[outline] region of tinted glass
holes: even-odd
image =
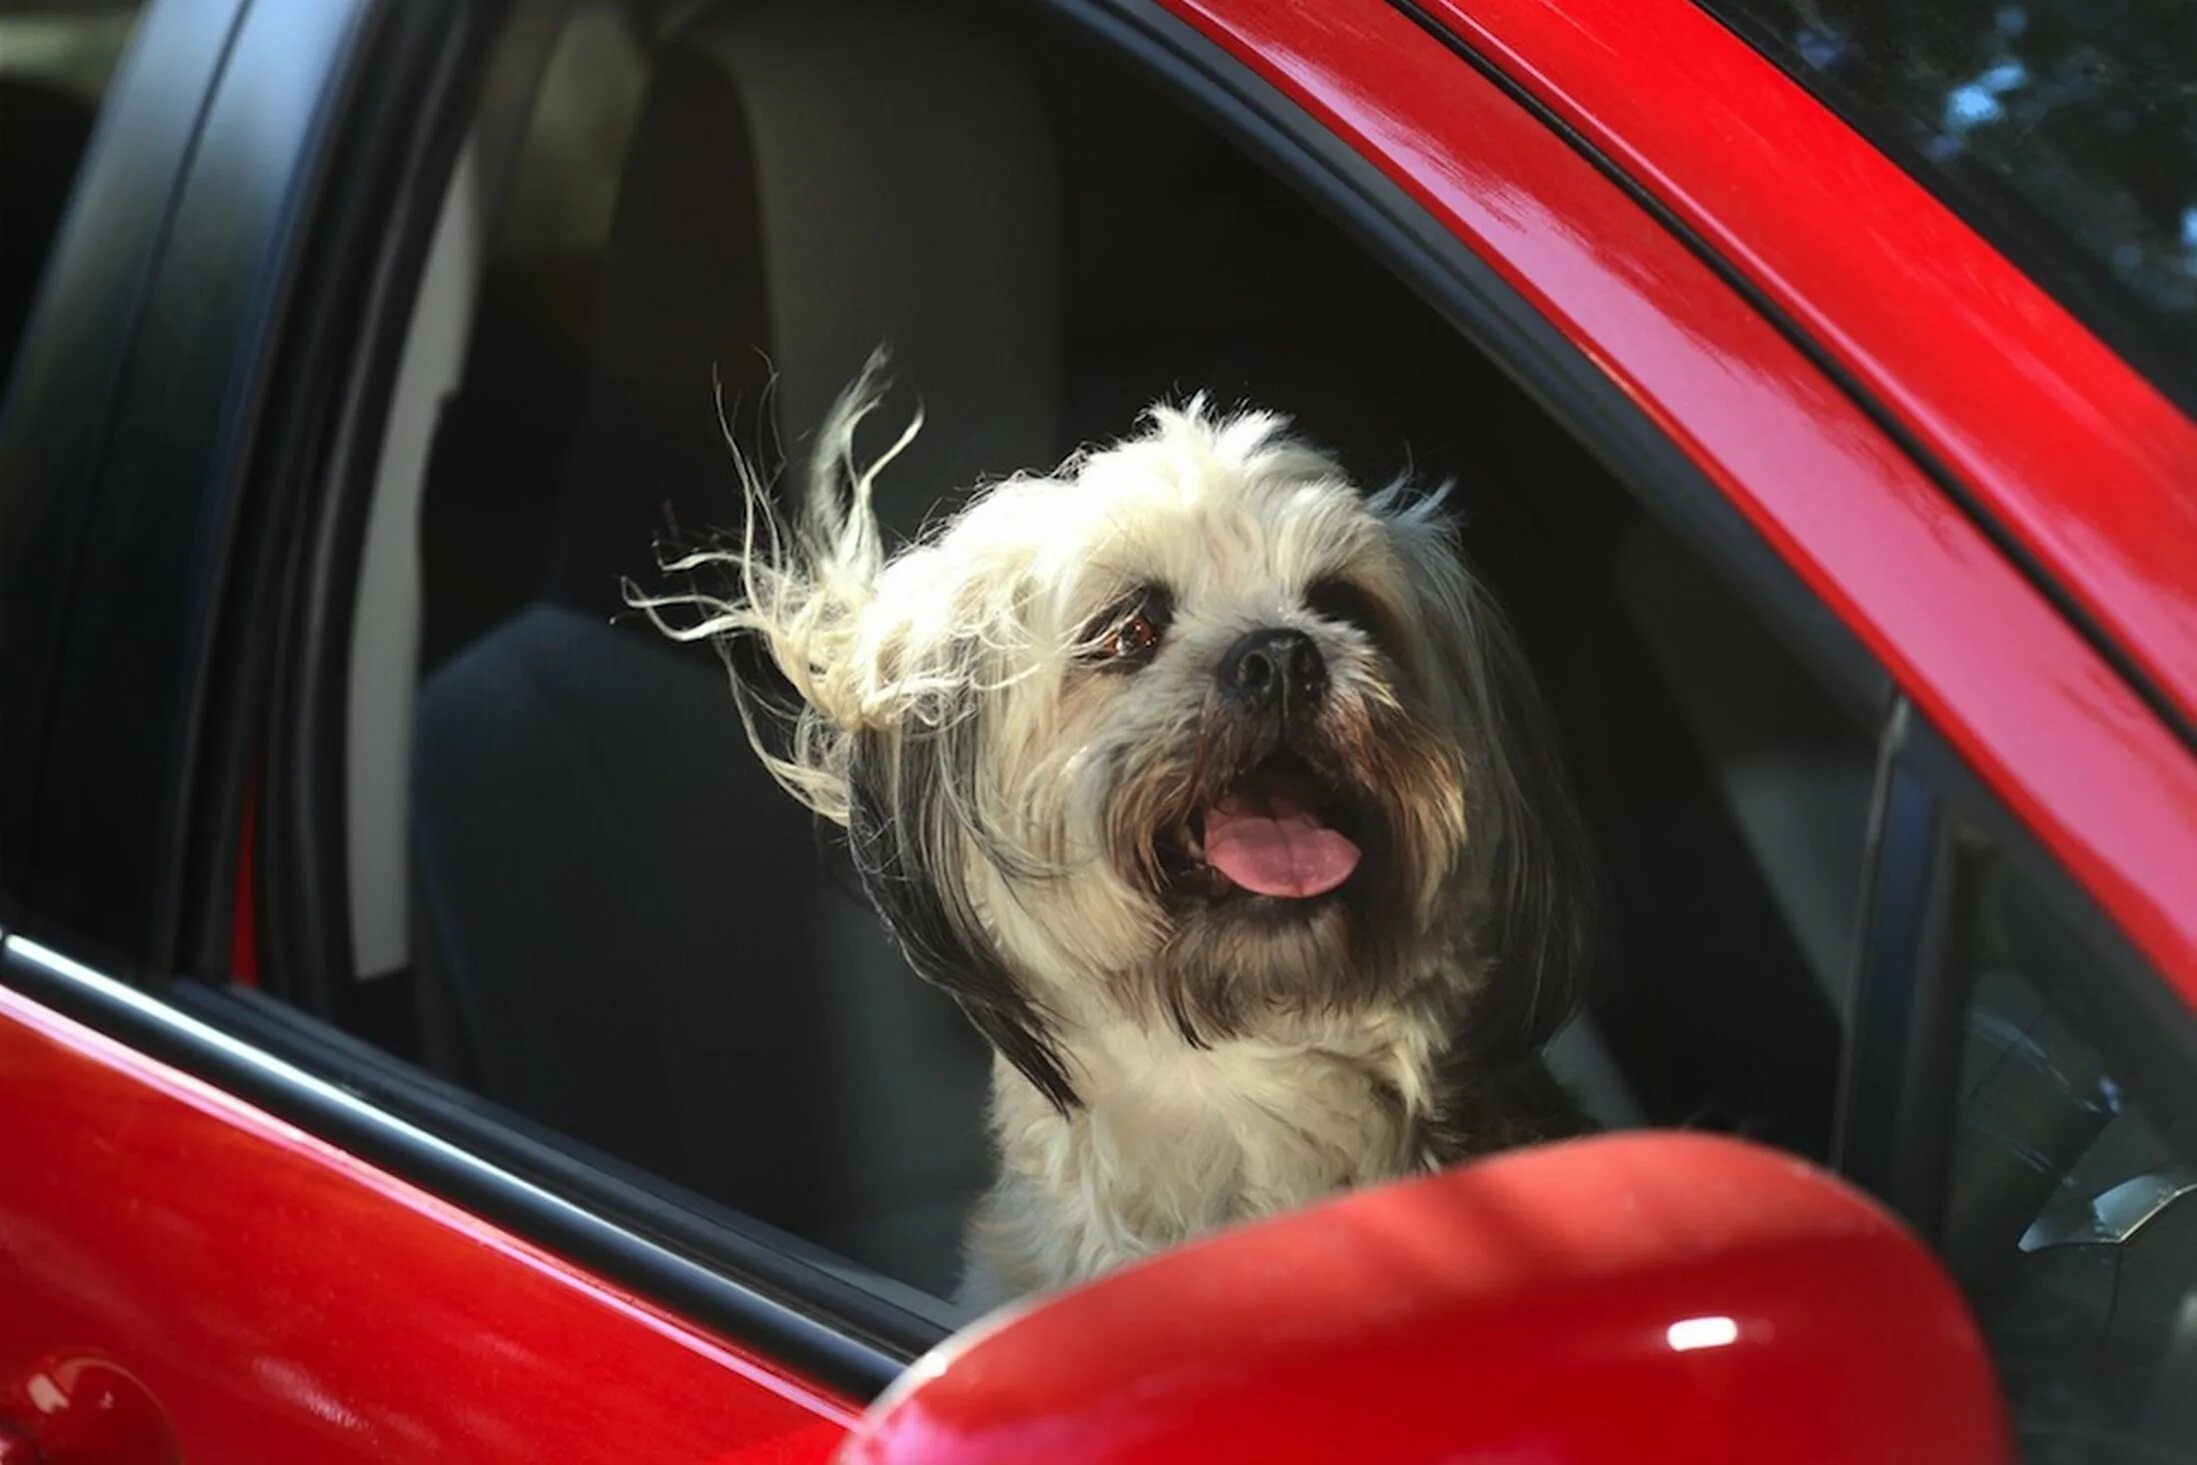
[[[2182,1460],[2197,1437],[2197,1119],[2190,1073],[2153,1052],[2156,1029],[2133,1035],[2098,1001],[2130,973],[2111,969],[2077,923],[2058,914],[2050,893],[1988,853],[1971,866],[1963,951],[1970,987],[1953,1121],[1943,1241],[1946,1257],[1977,1309],[2005,1382],[2026,1461],[2039,1462]]]
[[[2189,411],[2197,401],[2197,8],[2182,0],[1707,0],[1708,4],[1883,145]]]

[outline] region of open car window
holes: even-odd
[[[741,499],[727,438],[767,469],[805,452],[825,402],[888,340],[904,387],[883,417],[923,404],[928,427],[879,487],[888,528],[906,535],[973,485],[1127,432],[1150,402],[1199,390],[1284,411],[1366,483],[1453,478],[1460,537],[1517,631],[1553,708],[1609,896],[1595,998],[1550,1056],[1599,1123],[1723,1129],[1827,1158],[1873,797],[1882,674],[1713,486],[1641,415],[1629,453],[1586,443],[1497,359],[1400,278],[1406,250],[1335,222],[1199,110],[1071,25],[974,1],[896,6],[749,2],[672,8],[592,2],[563,9],[534,70],[495,65],[499,106],[521,72],[515,150],[478,118],[416,189],[417,254],[376,337],[354,460],[309,486],[330,523],[331,569],[269,580],[267,624],[284,626],[267,741],[248,750],[262,841],[243,872],[234,987],[196,995],[220,1023],[331,1069],[509,1172],[542,1177],[608,1219],[910,1357],[955,1320],[964,1218],[993,1172],[984,1128],[989,1056],[949,1001],[914,979],[858,895],[833,840],[777,789],[747,747],[722,666],[708,648],[675,646],[625,607],[620,582],[655,577],[658,552],[737,527]],[[1582,353],[1583,389],[1618,394]],[[968,229],[971,217],[1014,217],[1014,231]]]
[[[615,4],[578,6],[550,51],[510,177],[492,181],[462,152],[426,262],[371,486],[352,617],[346,746],[351,968],[318,989],[269,950],[264,985],[531,1122],[933,1298],[955,1292],[965,1217],[992,1172],[983,1118],[990,1058],[951,1002],[916,980],[857,894],[841,853],[755,761],[716,656],[669,642],[623,605],[621,580],[653,581],[658,552],[738,527],[733,445],[769,469],[804,452],[826,403],[887,340],[903,387],[882,416],[924,406],[926,429],[878,486],[887,528],[908,535],[973,485],[1129,432],[1147,404],[1195,389],[1284,411],[1371,487],[1402,471],[1457,481],[1464,541],[1516,625],[1556,710],[1611,896],[1601,1000],[1558,1040],[1553,1059],[1602,1123],[1723,1127],[1820,1158],[1827,1154],[1874,779],[1875,732],[1728,589],[1721,574],[1378,261],[1227,140],[1064,32],[976,5],[748,4],[681,8],[670,24]],[[968,229],[974,217],[1016,219],[1013,231]]]

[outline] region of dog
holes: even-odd
[[[1540,1046],[1572,1009],[1585,963],[1590,892],[1582,840],[1537,695],[1505,620],[1459,557],[1444,497],[1401,481],[1368,495],[1276,414],[1190,403],[1150,409],[1138,434],[1041,475],[997,481],[910,544],[890,554],[872,506],[873,485],[922,424],[867,466],[856,462],[854,432],[880,401],[882,361],[874,359],[821,426],[800,518],[789,525],[743,462],[748,518],[738,541],[669,562],[667,572],[717,578],[722,591],[628,597],[674,637],[761,648],[727,660],[753,748],[788,792],[845,833],[863,888],[914,971],[951,995],[994,1052],[989,1120],[999,1173],[967,1227],[965,1300],[979,1306],[1066,1285],[1224,1225],[1582,1127],[1579,1111],[1540,1061]]]

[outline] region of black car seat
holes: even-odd
[[[890,527],[911,532],[941,493],[1060,456],[1056,181],[1043,97],[1011,53],[952,22],[878,0],[764,0],[709,9],[658,47],[599,278],[585,393],[542,594],[433,672],[420,694],[412,800],[425,967],[446,995],[466,1067],[489,1096],[896,1277],[942,1293],[955,1278],[960,1214],[988,1171],[980,1118],[987,1058],[956,1012],[909,974],[862,904],[833,879],[811,821],[766,777],[745,745],[719,665],[619,615],[619,576],[648,579],[659,535],[736,524],[740,508],[717,405],[797,457],[831,397],[884,340],[907,387],[892,416],[922,400],[930,425],[880,489]]]

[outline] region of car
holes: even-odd
[[[2197,1436],[2197,208],[2192,32],[2168,0],[818,0],[7,0],[0,4],[0,929],[0,1460],[1375,1458],[2179,1459]],[[983,1050],[949,1003],[911,978],[818,835],[747,754],[721,665],[625,614],[625,587],[739,515],[728,441],[767,469],[791,454],[880,339],[929,425],[879,491],[889,528],[914,535],[947,493],[1124,431],[1147,402],[1199,390],[1284,410],[1369,483],[1403,470],[1456,480],[1462,534],[1546,689],[1602,875],[1598,987],[1549,1055],[1607,1136],[1530,1149],[1245,1228],[983,1320],[955,1303],[960,1218],[985,1179]]]

